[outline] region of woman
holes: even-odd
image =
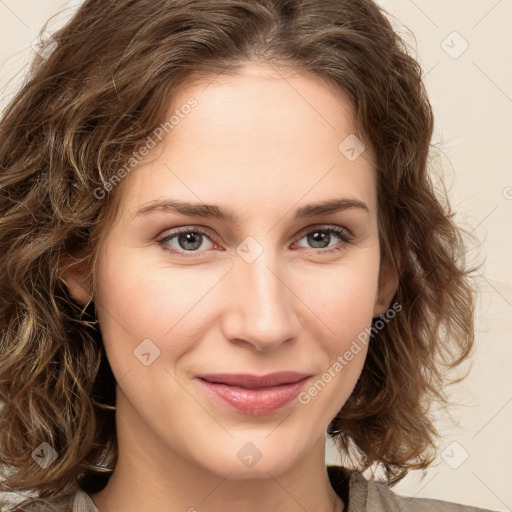
[[[447,401],[442,389],[446,371],[466,360],[473,345],[473,290],[462,258],[463,234],[433,189],[426,169],[434,120],[417,65],[381,10],[370,0],[222,0],[214,3],[196,0],[87,0],[67,25],[53,36],[52,44],[0,122],[0,165],[2,324],[0,446],[6,492],[34,492],[16,510],[122,511],[315,510],[476,510],[459,504],[401,497],[390,489],[411,470],[426,469],[435,457],[437,432],[428,414],[431,401]],[[325,467],[326,432],[352,464]],[[387,482],[368,480],[360,473],[370,467],[383,467]]]

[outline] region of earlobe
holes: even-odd
[[[60,264],[60,272],[59,276],[60,280],[65,286],[70,296],[81,305],[84,306],[89,303],[92,297],[89,289],[86,284],[85,262],[82,261],[71,263],[77,259],[69,256],[61,257]]]
[[[382,267],[379,278],[379,285],[378,296],[374,307],[373,318],[383,314],[391,305],[391,301],[398,288],[399,282],[398,276],[395,270],[392,262],[388,260]],[[399,265],[399,259],[397,259]]]

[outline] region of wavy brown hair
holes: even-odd
[[[249,63],[259,61],[281,70],[285,67],[326,79],[349,97],[355,112],[355,132],[376,154],[381,261],[395,270],[400,282],[394,298],[403,309],[372,337],[363,371],[350,398],[329,425],[329,434],[360,471],[373,466],[384,468],[388,485],[394,485],[412,469],[425,469],[435,458],[438,434],[429,414],[431,402],[449,403],[443,389],[449,370],[467,359],[474,344],[474,290],[464,257],[466,231],[456,225],[445,193],[435,186],[429,172],[433,118],[420,67],[407,44],[392,26],[388,13],[369,0],[86,0],[67,24],[52,35],[57,47],[35,62],[24,85],[7,107],[0,122],[0,323],[1,345],[0,374],[0,463],[4,472],[0,490],[17,492],[32,491],[42,498],[69,495],[79,486],[90,493],[101,490],[117,462],[115,418],[115,380],[105,355],[100,330],[95,322],[94,301],[83,307],[71,298],[63,280],[65,255],[88,265],[91,290],[95,290],[95,263],[102,238],[116,214],[124,181],[98,199],[98,190],[105,191],[127,159],[158,125],[173,93],[191,77],[235,74]],[[54,448],[59,457],[45,470],[31,456],[44,441]]]

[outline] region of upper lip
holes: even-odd
[[[233,386],[237,386],[247,388],[254,388],[269,387],[294,383],[310,376],[310,374],[291,371],[282,371],[261,376],[246,374],[229,374],[225,373],[219,374],[202,374],[197,376],[198,378],[214,383],[220,383]]]

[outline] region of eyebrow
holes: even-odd
[[[152,201],[144,204],[136,212],[136,216],[149,214],[160,211],[168,211],[190,216],[204,217],[217,219],[234,224],[238,222],[238,216],[232,211],[216,205],[201,203],[193,203],[180,200],[170,199]],[[337,198],[300,207],[295,211],[295,219],[311,218],[316,216],[330,214],[349,209],[358,209],[370,213],[367,205],[358,199],[352,198]]]

